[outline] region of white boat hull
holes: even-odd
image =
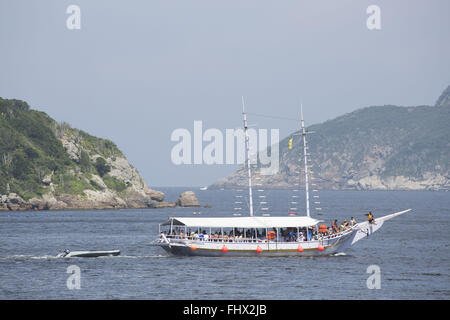
[[[120,255],[120,250],[112,250],[108,251],[77,251],[69,252],[68,254],[62,253],[57,256],[58,257],[66,258],[75,257],[90,257],[111,256],[115,256]]]
[[[375,224],[370,224],[366,221],[355,225],[352,229],[346,231],[334,237],[326,237],[318,240],[304,241],[279,242],[273,241],[236,242],[192,240],[184,239],[169,239],[163,237],[153,244],[161,247],[168,252],[175,255],[190,256],[275,256],[317,256],[328,255],[343,252],[358,241],[369,236],[381,228],[384,222],[394,217],[410,211],[410,209],[407,210],[378,218],[377,217]]]
[[[357,231],[355,230],[342,236],[327,240],[317,240],[297,242],[296,241],[288,242],[248,242],[244,243],[234,242],[218,242],[210,241],[188,240],[177,241],[169,243],[160,244],[161,247],[168,252],[175,255],[194,256],[306,256],[329,255],[340,251],[342,245],[352,240]],[[319,245],[323,246],[323,251],[319,251]],[[224,245],[227,249],[224,251]]]

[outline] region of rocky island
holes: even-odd
[[[175,203],[164,202],[164,193],[149,188],[136,169],[129,163],[124,155],[112,141],[95,137],[81,130],[73,128],[68,123],[58,123],[43,112],[32,110],[26,102],[18,100],[0,98],[0,210],[54,210],[77,209],[155,208],[200,205],[194,193],[183,196]]]
[[[434,106],[410,106],[404,107],[389,105],[363,108],[323,123],[310,126],[307,130],[315,132],[308,136],[308,142],[315,187],[330,190],[450,190],[450,85],[440,96]],[[299,160],[299,155],[302,150],[301,134],[295,132],[279,143],[280,169],[278,173],[273,175],[261,175],[257,167],[252,174],[264,188],[291,188],[304,177],[295,172],[302,172],[303,164]],[[247,185],[247,170],[242,167],[229,176],[218,181],[208,188],[241,188]],[[290,138],[293,138],[293,146],[290,150],[288,146]]]

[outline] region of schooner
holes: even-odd
[[[304,168],[305,179],[306,215],[302,216],[293,215],[287,216],[255,216],[253,208],[252,183],[252,176],[249,152],[249,136],[244,100],[242,97],[242,104],[243,126],[245,138],[245,163],[248,169],[248,181],[249,215],[245,217],[172,217],[159,225],[159,236],[152,244],[161,247],[168,252],[175,255],[196,256],[309,256],[328,255],[344,251],[360,240],[368,237],[383,226],[384,222],[411,210],[406,210],[379,217],[372,223],[368,221],[357,223],[337,233],[330,233],[325,225],[318,225],[323,221],[311,217],[310,212],[307,148],[306,136],[310,132],[306,131],[302,106],[301,108],[301,133],[303,144]],[[310,231],[317,230],[315,235]]]

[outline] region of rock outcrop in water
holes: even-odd
[[[200,206],[198,199],[193,191],[185,191],[187,192],[183,192],[177,200],[176,203],[178,206],[187,207],[196,207]]]
[[[438,99],[435,106],[402,107],[394,106],[376,106],[364,108],[326,122],[308,127],[314,133],[308,136],[308,143],[315,188],[335,190],[450,190],[450,85]],[[258,170],[254,170],[253,175],[264,188],[293,188],[298,181],[303,185],[303,168],[303,162],[299,161],[302,145],[301,136],[298,131],[280,142],[280,171],[274,175],[260,175]],[[241,188],[247,186],[247,173],[245,167],[240,169],[209,187],[211,188]],[[293,137],[293,148],[289,151],[288,144]]]
[[[164,193],[149,188],[139,174],[113,142],[92,136],[80,130],[72,128],[66,123],[58,123],[42,112],[31,110],[25,101],[0,99],[0,210],[43,210],[88,209],[139,208],[151,208],[174,207],[175,203],[164,202]]]

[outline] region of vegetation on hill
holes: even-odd
[[[56,195],[65,194],[82,195],[85,189],[99,190],[99,184],[86,178],[93,174],[97,174],[102,177],[106,176],[111,169],[104,159],[116,156],[124,157],[113,142],[92,136],[80,130],[71,128],[67,123],[58,123],[42,112],[31,110],[28,104],[20,100],[0,98],[0,194],[16,193],[26,200],[35,197],[39,197],[48,192],[46,180],[52,179],[56,186],[54,191]],[[69,137],[79,144],[78,155],[71,158],[61,140]],[[115,181],[114,189],[123,191],[124,187]],[[114,177],[108,177],[109,181],[113,181]],[[90,157],[98,154],[95,160]]]
[[[42,112],[31,110],[27,103],[19,100],[0,98],[0,211],[9,210],[54,210],[77,209],[150,208],[174,207],[178,204],[164,201],[164,193],[150,189],[136,170],[112,141],[95,137],[83,131],[73,128],[67,123],[58,123]]]
[[[363,108],[323,123],[310,126],[307,130],[315,132],[307,136],[313,175],[318,186],[329,189],[450,189],[450,86],[440,97],[435,106],[402,107],[390,105]],[[265,187],[282,188],[292,187],[298,180],[298,172],[304,168],[299,156],[303,149],[301,137],[298,131],[279,142],[280,158],[280,170],[276,175],[260,177]],[[246,171],[242,168],[228,177],[217,182],[212,187],[232,187],[246,185]],[[293,138],[293,148],[289,151],[288,146],[290,138]],[[258,177],[258,169],[254,173]]]
[[[309,136],[309,144],[313,162],[317,168],[317,173],[321,173],[324,163],[329,160],[335,162],[338,172],[346,176],[353,176],[352,172],[365,171],[367,165],[366,160],[380,161],[383,165],[374,167],[369,173],[377,174],[384,178],[390,176],[404,176],[422,179],[426,173],[433,172],[448,173],[450,168],[450,128],[448,124],[450,120],[450,108],[430,106],[410,107],[382,106],[364,108],[327,122],[309,127],[309,130],[316,132]],[[291,162],[295,159],[292,153],[288,154],[286,161]],[[341,155],[338,157],[330,157],[330,155]]]

